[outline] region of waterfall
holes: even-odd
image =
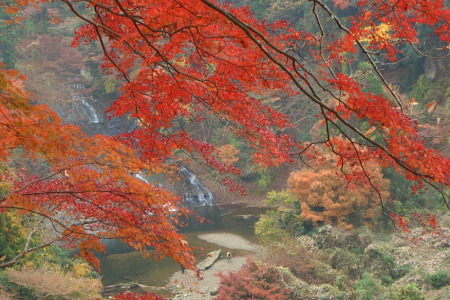
[[[213,195],[196,176],[183,166],[180,167],[181,178],[177,183],[173,184],[168,184],[167,179],[159,177],[154,178],[153,176],[149,177],[141,173],[136,173],[132,175],[147,184],[153,184],[158,181],[158,187],[167,189],[182,197],[185,205],[193,207],[212,206],[216,203]]]
[[[198,177],[193,174],[187,169],[181,165],[180,171],[184,176],[188,183],[183,184],[183,197],[184,201],[188,203],[191,206],[197,207],[198,206],[213,206],[215,201],[213,194],[202,184]]]
[[[93,101],[93,97],[83,83],[74,78],[72,81],[72,91],[75,105],[75,109],[78,114],[66,114],[65,118],[67,122],[82,123],[83,131],[90,135],[98,134],[113,135],[128,132],[136,127],[136,122],[132,119],[126,118],[114,118],[110,120],[104,117],[99,116],[96,110],[91,104]],[[215,200],[213,195],[196,176],[185,167],[180,166],[180,181],[174,184],[168,182],[167,178],[163,176],[157,176],[153,175],[149,177],[141,173],[132,174],[137,178],[148,184],[154,184],[158,182],[158,187],[165,188],[182,197],[184,201],[185,205],[193,207],[201,207],[214,206]],[[70,118],[76,116],[71,120]]]
[[[99,123],[99,119],[95,109],[82,97],[75,97],[86,107],[88,114],[87,113],[88,117],[90,123]]]
[[[107,105],[107,101],[112,101],[110,100],[96,99],[92,94],[92,88],[88,88],[82,83],[81,83],[79,78],[68,78],[72,82],[71,86],[72,98],[72,105],[70,110],[59,112],[60,116],[68,123],[77,124],[81,125],[85,133],[91,136],[97,134],[112,136],[132,131],[137,126],[137,122],[131,118],[127,118],[127,116],[109,119],[102,111]]]
[[[150,184],[150,183],[144,175],[140,173],[136,173],[138,174],[134,174],[135,177],[148,184]]]
[[[77,89],[78,90],[86,89],[84,85],[80,83],[76,83],[75,85],[74,83],[74,96],[75,100],[76,100],[82,104],[82,109],[86,115],[89,123],[98,123],[100,122],[99,117],[94,107],[91,106],[84,96],[79,93],[77,93]],[[93,100],[92,96],[90,96],[90,100]]]

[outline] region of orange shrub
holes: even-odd
[[[317,170],[304,170],[292,172],[288,180],[288,185],[290,190],[296,197],[300,203],[302,211],[300,216],[315,223],[326,223],[339,226],[346,229],[350,229],[357,225],[361,225],[374,217],[374,206],[382,199],[386,199],[389,195],[388,188],[389,184],[389,180],[383,178],[380,166],[374,161],[365,161],[363,170],[358,164],[351,166],[345,164],[343,168],[337,167],[330,160],[325,163]],[[352,181],[352,178],[360,178],[358,182]],[[367,180],[366,175],[370,178],[370,182]]]

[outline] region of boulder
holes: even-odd
[[[203,271],[211,267],[214,263],[221,255],[222,250],[220,249],[208,253],[207,258],[206,258],[195,266],[201,271]]]

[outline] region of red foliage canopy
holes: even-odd
[[[74,45],[95,39],[101,41],[105,54],[104,68],[118,69],[127,82],[122,86],[122,95],[109,110],[115,115],[129,114],[139,120],[143,126],[126,137],[130,145],[141,148],[143,156],[151,161],[157,161],[172,155],[175,149],[183,149],[188,152],[199,151],[211,165],[222,171],[236,171],[221,164],[215,159],[210,145],[194,140],[183,130],[175,130],[163,134],[161,128],[170,129],[176,116],[187,116],[199,120],[209,113],[229,122],[237,135],[243,137],[254,150],[253,157],[255,162],[271,165],[292,160],[294,153],[304,151],[304,145],[288,136],[276,133],[276,129],[283,129],[290,126],[286,117],[262,103],[258,96],[273,90],[303,94],[320,107],[326,127],[336,127],[348,140],[343,144],[328,137],[326,144],[337,152],[343,159],[360,161],[370,157],[378,159],[383,165],[398,165],[412,179],[449,185],[449,161],[439,153],[425,147],[417,134],[417,125],[402,109],[404,105],[392,90],[391,98],[364,92],[356,80],[342,71],[342,64],[351,62],[352,58],[344,57],[357,52],[368,60],[378,73],[381,81],[385,81],[376,64],[374,56],[395,60],[401,44],[418,42],[418,23],[434,28],[434,33],[445,45],[450,41],[447,28],[450,17],[442,1],[361,1],[357,4],[360,10],[347,28],[322,1],[312,1],[314,14],[318,17],[318,28],[322,30],[318,9],[322,10],[332,18],[344,34],[336,37],[323,31],[318,35],[290,29],[285,22],[269,24],[255,20],[247,9],[220,6],[209,0],[187,1],[111,1],[87,1],[87,6],[94,10],[96,16],[92,20],[85,17],[69,1],[65,1],[79,17],[89,23],[78,30]],[[376,140],[362,133],[353,121],[353,116],[370,124],[382,138]],[[359,156],[354,136],[371,149],[364,157]],[[381,24],[389,26],[391,34],[383,35],[372,29]],[[332,97],[338,106],[327,105],[324,99]]]
[[[80,255],[98,267],[98,261],[89,250],[103,250],[103,246],[98,242],[103,238],[117,238],[148,254],[147,247],[153,247],[157,252],[157,256],[169,256],[188,266],[192,264],[194,258],[186,253],[191,249],[180,241],[183,237],[175,231],[179,217],[186,213],[181,207],[177,212],[172,209],[180,202],[178,198],[166,190],[146,183],[134,176],[149,169],[154,173],[161,172],[161,166],[154,166],[141,160],[134,151],[115,139],[103,136],[87,137],[76,127],[69,125],[62,125],[58,116],[43,105],[31,105],[28,94],[21,89],[17,71],[0,70],[0,126],[2,133],[0,144],[0,164],[5,164],[7,160],[12,158],[19,163],[15,172],[2,172],[2,182],[11,182],[6,196],[3,192],[0,201],[0,212],[10,209],[43,217],[50,221],[57,234],[55,239],[45,244],[47,246],[57,240],[61,240],[71,248],[78,246]],[[25,254],[36,249],[26,245],[23,252],[10,262],[2,263],[0,267],[5,267],[13,264]],[[44,162],[50,166],[47,170],[33,170],[36,161]]]

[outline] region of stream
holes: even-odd
[[[234,256],[248,255],[248,251],[231,249],[213,244],[207,242],[198,238],[199,234],[214,233],[232,233],[254,242],[254,225],[261,213],[264,213],[265,208],[250,208],[242,206],[233,205],[231,206],[206,206],[193,209],[211,222],[205,224],[201,224],[195,221],[190,222],[189,226],[180,231],[185,235],[191,246],[196,247],[195,255],[199,261],[205,258],[208,253],[218,249],[222,249],[222,254],[232,250]],[[107,254],[100,257],[102,272],[102,282],[104,286],[133,281],[144,285],[153,286],[164,286],[166,282],[172,274],[180,270],[180,265],[168,258],[158,261],[143,257],[140,253],[132,249],[119,241],[111,241],[106,244]]]

